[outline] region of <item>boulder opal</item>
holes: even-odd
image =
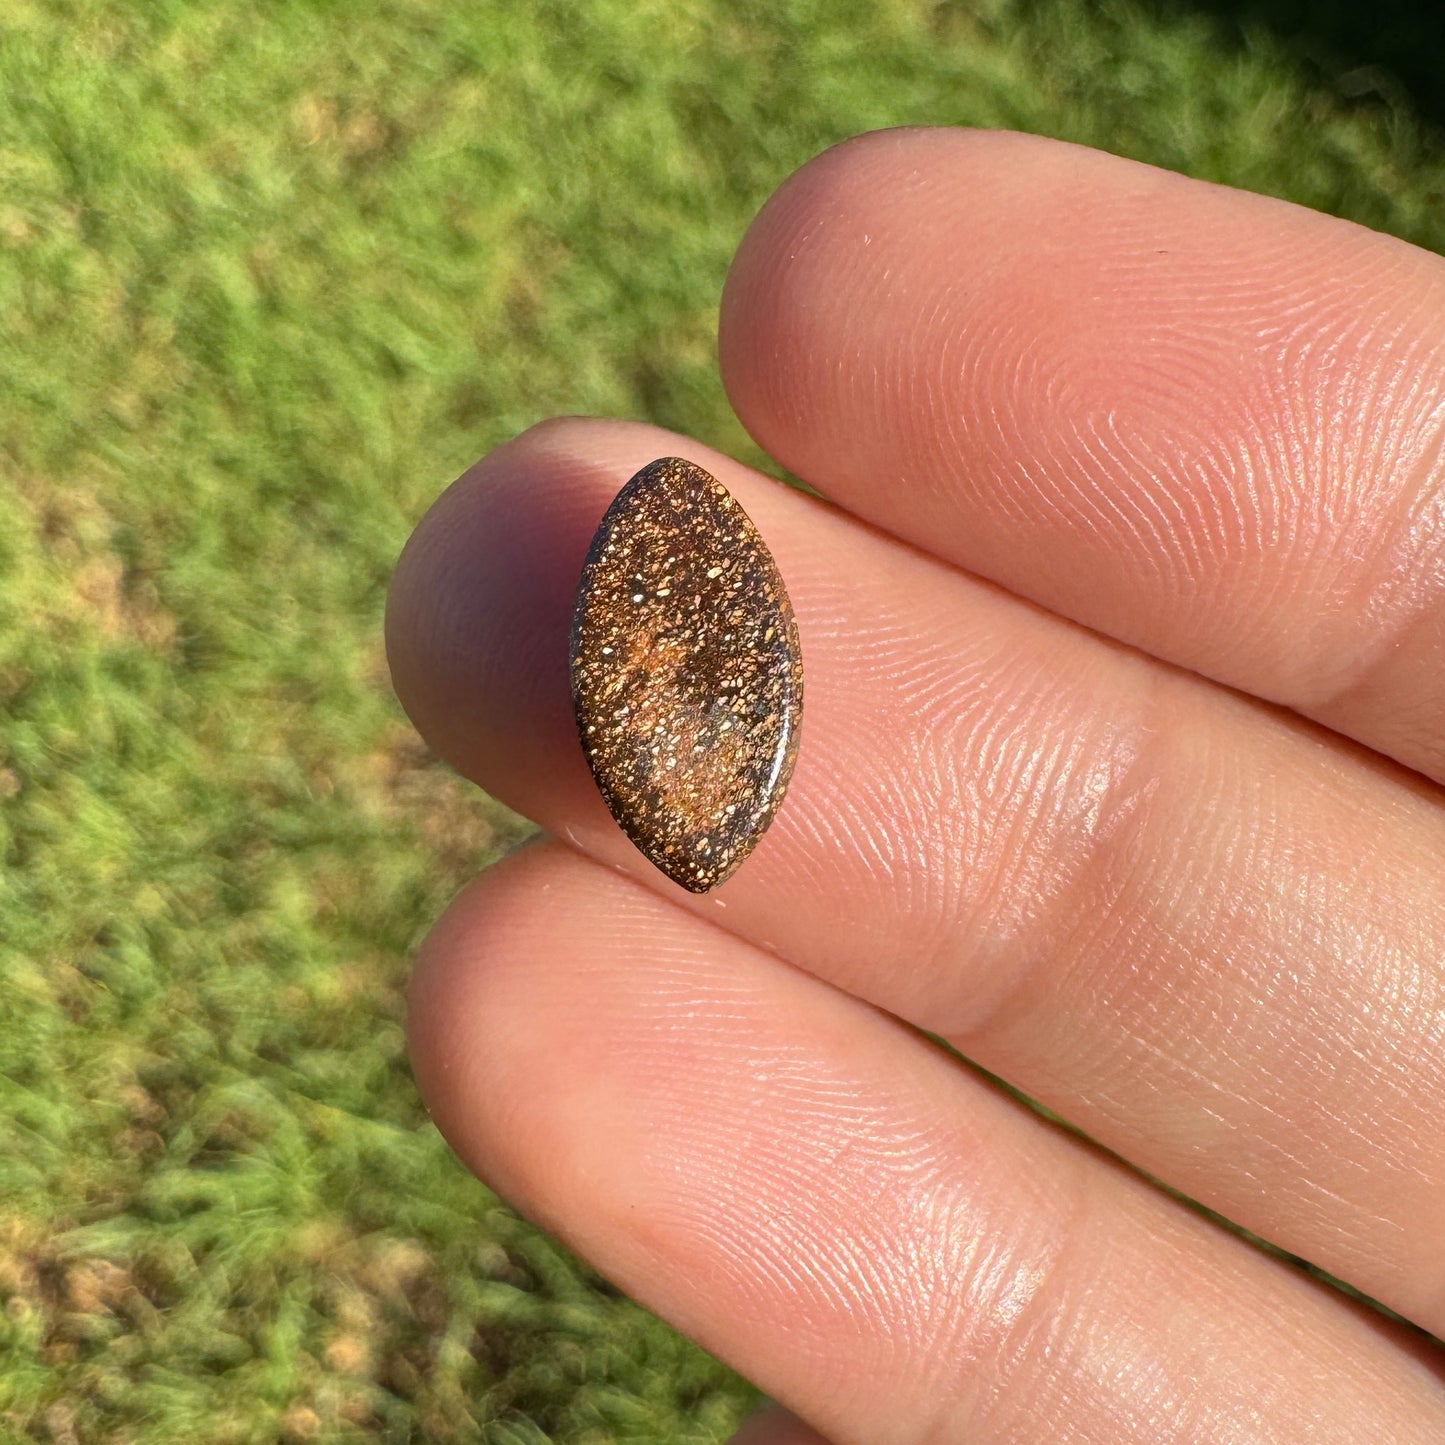
[[[686,889],[702,894],[726,880],[751,852],[783,800],[796,757],[802,708],[802,664],[794,616],[775,562],[742,507],[713,476],[688,460],[672,457],[653,461],[629,480],[610,505],[592,542],[579,585],[570,639],[570,665],[574,709],[582,745],[601,793],[618,824],[649,861]]]

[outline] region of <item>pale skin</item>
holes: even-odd
[[[423,947],[410,998],[414,1072],[437,1124],[468,1166],[614,1280],[788,1406],[745,1427],[750,1445],[1041,1442],[1437,1442],[1445,1438],[1445,1357],[1427,1335],[1385,1319],[1221,1229],[1143,1178],[1146,1174],[1361,1290],[1434,1335],[1445,1334],[1445,260],[1344,222],[1056,142],[994,132],[897,131],[856,139],[786,181],[744,238],[721,302],[721,374],[739,417],[766,450],[828,500],[795,493],[689,439],[635,423],[565,418],[533,429],[480,461],[428,513],[401,560],[389,608],[387,645],[400,698],[439,754],[552,835],[491,869],[455,901]],[[588,538],[611,497],[637,467],[675,453],[704,465],[739,498],[774,552],[796,608],[807,677],[801,750],[788,802],[751,860],[715,895],[686,896],[630,849],[599,800],[573,733],[566,668],[567,617]],[[919,1033],[933,1033],[1080,1127],[1119,1160],[1036,1118]]]

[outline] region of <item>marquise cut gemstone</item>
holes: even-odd
[[[581,742],[600,792],[623,831],[652,863],[684,888],[702,894],[726,880],[751,852],[783,801],[796,758],[802,707],[802,665],[795,619],[778,568],[752,522],[721,482],[688,460],[672,457],[653,461],[629,480],[609,507],[589,548],[578,591],[570,638],[570,666],[574,707]]]

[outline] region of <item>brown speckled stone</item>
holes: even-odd
[[[570,639],[572,693],[581,742],[600,790],[617,822],[643,854],[669,877],[694,893],[704,893],[727,879],[750,853],[782,802],[796,758],[802,703],[802,664],[793,612],[776,565],[752,522],[719,481],[691,462],[675,457],[655,460],[632,477],[610,505],[591,544],[579,586]]]

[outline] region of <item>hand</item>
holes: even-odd
[[[438,1125],[471,1168],[614,1279],[837,1442],[1437,1442],[1445,1438],[1445,1382],[1436,1345],[1236,1238],[1102,1152],[1039,1119],[914,1030],[938,1034],[1147,1174],[1439,1334],[1445,1331],[1445,294],[1445,261],[1356,226],[1075,147],[1017,135],[918,131],[871,135],[827,153],[786,182],[743,241],[722,302],[722,374],[739,416],[768,452],[833,504],[785,489],[697,444],[640,424],[566,419],[535,428],[476,465],[430,511],[401,560],[387,641],[398,691],[423,734],[457,768],[554,835],[490,871],[457,900],[425,944],[411,998],[414,1070]],[[574,737],[566,672],[567,623],[584,549],[609,498],[638,466],[670,452],[693,457],[735,492],[775,554],[797,609],[807,680],[801,752],[787,804],[753,857],[717,896],[687,897],[637,856],[606,815]],[[775,1418],[769,1440],[816,1439],[800,1422]]]

